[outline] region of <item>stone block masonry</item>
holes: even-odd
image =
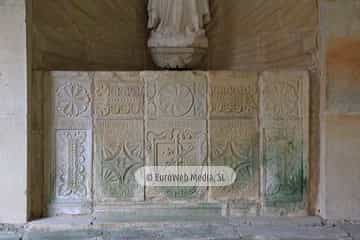
[[[307,215],[307,205],[309,114],[309,73],[302,71],[244,72],[224,71],[213,72],[189,71],[149,71],[145,72],[49,72],[41,74],[46,98],[44,114],[45,126],[45,159],[46,206],[48,215],[69,214],[87,214],[100,211],[152,211],[158,209],[172,209],[173,214],[204,212],[227,215]],[[230,186],[220,187],[145,187],[138,185],[134,178],[134,172],[144,165],[149,166],[227,166],[233,168],[237,175],[235,183]]]

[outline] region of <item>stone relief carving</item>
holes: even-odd
[[[152,166],[207,166],[207,136],[204,128],[205,123],[200,120],[186,121],[179,122],[167,121],[150,121],[147,123],[146,144],[147,159],[146,160],[147,165]],[[172,187],[164,187],[158,188],[152,187],[147,189],[146,195],[147,199],[166,200],[197,199],[204,189],[196,187],[180,187],[176,188]]]
[[[151,50],[155,63],[164,68],[176,68],[193,67],[200,62],[208,47],[208,40],[206,36],[205,25],[211,21],[209,4],[208,0],[148,0],[148,28],[152,31],[148,42],[148,46]]]
[[[233,168],[236,174],[237,174],[235,182],[231,186],[219,187],[211,187],[211,196],[213,199],[226,200],[240,200],[244,199],[251,200],[258,200],[259,183],[258,178],[259,173],[258,168],[258,138],[256,125],[256,120],[250,120],[239,119],[235,120],[211,120],[210,123],[211,161],[211,166],[227,166]]]
[[[70,204],[75,205],[75,213],[87,212],[93,194],[95,208],[108,209],[113,205],[135,203],[141,201],[159,203],[168,202],[198,203],[206,201],[209,196],[212,200],[220,202],[226,201],[236,206],[250,206],[257,208],[261,200],[265,200],[264,207],[274,207],[276,202],[291,203],[303,201],[305,195],[307,148],[308,76],[303,72],[265,72],[259,81],[258,73],[221,72],[187,72],[98,72],[93,75],[89,73],[57,73],[50,75],[52,81],[46,81],[51,88],[50,100],[45,114],[50,128],[49,141],[55,154],[55,159],[51,166],[55,172],[49,173],[51,180],[51,204],[65,208]],[[176,188],[143,187],[137,184],[134,178],[134,172],[145,164],[152,166],[177,166],[194,165],[198,166],[223,165],[232,167],[238,175],[234,185],[209,189],[197,186]],[[94,176],[94,193],[91,190],[91,181]],[[82,211],[82,202],[89,203]],[[93,145],[95,150],[93,159],[91,158]],[[95,133],[93,143],[91,128]],[[51,152],[48,159],[54,160]],[[92,163],[94,175],[90,172]],[[264,198],[259,196],[260,191]]]
[[[90,103],[90,97],[88,91],[81,84],[77,83],[68,83],[56,89],[56,111],[66,117],[73,118],[78,117],[89,109]]]
[[[99,118],[143,117],[144,101],[144,95],[143,84],[138,73],[134,72],[117,72],[115,73],[97,73],[95,76],[95,115]]]
[[[199,73],[188,73],[184,75],[168,72],[165,74],[158,75],[158,73],[143,75],[146,82],[146,96],[147,118],[151,119],[162,118],[206,118],[206,76]]]
[[[308,118],[309,78],[307,73],[298,71],[288,72],[266,72],[262,74],[261,81],[261,114],[262,155],[264,166],[264,194],[266,202],[266,206],[271,207],[281,203],[287,204],[301,202],[304,200],[304,196],[307,178],[307,171],[308,137],[309,131]]]
[[[143,124],[141,120],[99,120],[96,124],[95,135],[96,133],[96,141],[95,172],[97,180],[96,184],[97,200],[112,201],[121,201],[140,200],[143,195],[143,188],[136,183],[134,173],[136,170],[144,165],[144,155],[142,139],[143,133],[142,134]]]
[[[58,130],[56,134],[56,184],[56,194],[57,198],[74,199],[86,199],[88,194],[88,190],[89,166],[90,161],[88,153],[89,149],[88,135],[87,131],[80,131]]]
[[[153,154],[154,164],[156,166],[190,166],[193,164],[197,165],[207,159],[203,159],[205,153],[206,145],[206,137],[204,133],[200,132],[194,132],[190,129],[169,129],[157,134],[151,131],[147,133],[147,141],[151,143],[148,146],[147,150]]]
[[[285,123],[278,124],[274,127],[265,129],[264,144],[265,189],[266,200],[271,201],[295,202],[302,200],[304,185],[305,185],[304,178],[304,169],[302,155],[303,145],[301,133],[297,126],[290,126],[293,124]]]
[[[258,111],[258,78],[257,73],[252,73],[234,72],[228,71],[224,72],[220,71],[221,72],[209,72],[209,83],[210,115],[213,117],[232,116],[255,117]]]
[[[262,118],[277,119],[279,120],[284,119],[297,119],[302,117],[303,111],[303,96],[304,94],[303,89],[303,85],[307,80],[305,75],[298,72],[294,72],[292,76],[288,74],[277,74],[265,73],[263,78],[267,80],[262,81]]]

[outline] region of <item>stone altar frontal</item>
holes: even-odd
[[[44,108],[45,136],[43,140],[45,161],[46,208],[49,215],[66,214],[84,214],[96,211],[127,211],[131,209],[168,209],[173,206],[178,209],[187,208],[212,212],[235,215],[267,215],[306,214],[308,169],[309,73],[300,71],[256,72],[218,71],[214,72],[188,71],[149,71],[145,72],[48,72],[40,74],[46,99]],[[233,168],[237,175],[235,181],[230,187],[143,187],[135,181],[134,172],[144,166],[227,166]]]

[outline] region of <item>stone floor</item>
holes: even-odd
[[[360,225],[350,224],[328,225],[323,223],[321,219],[314,217],[288,218],[249,217],[245,218],[227,218],[217,217],[213,218],[181,217],[172,218],[166,217],[150,217],[138,216],[140,217],[96,215],[94,216],[62,217],[50,218],[32,222],[24,226],[20,226],[0,225],[0,240],[47,240],[49,239],[60,240],[64,239],[75,240],[166,240],[171,239],[182,240],[233,240],[237,239],[252,240],[360,240]]]

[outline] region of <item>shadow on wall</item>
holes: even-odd
[[[33,47],[34,51],[33,64],[33,69],[62,70],[140,70],[148,63],[146,44],[147,35],[146,26],[146,8],[144,0],[107,0],[103,1],[83,0],[79,1],[73,0],[54,0],[50,1],[46,0],[33,0],[32,6],[33,18]]]
[[[318,9],[315,1],[309,0],[270,1],[256,0],[252,1],[242,0],[212,0],[211,4],[213,19],[211,23],[208,27],[208,33],[210,42],[209,65],[209,69],[223,70],[228,69],[261,70],[272,68],[302,68],[307,69],[314,64],[312,58],[316,50],[316,34],[318,23]]]
[[[112,0],[100,1],[84,0],[80,1],[70,0],[66,1],[60,0],[33,0],[33,47],[34,51],[33,68],[39,70],[133,70],[155,69],[147,50],[146,5],[145,0]],[[317,10],[316,1],[310,0],[267,1],[261,0],[211,0],[212,16],[212,21],[208,28],[208,34],[210,41],[210,48],[207,67],[211,69],[248,69],[257,70],[271,68],[307,68],[313,64],[312,56],[316,48],[315,38],[317,26]]]

